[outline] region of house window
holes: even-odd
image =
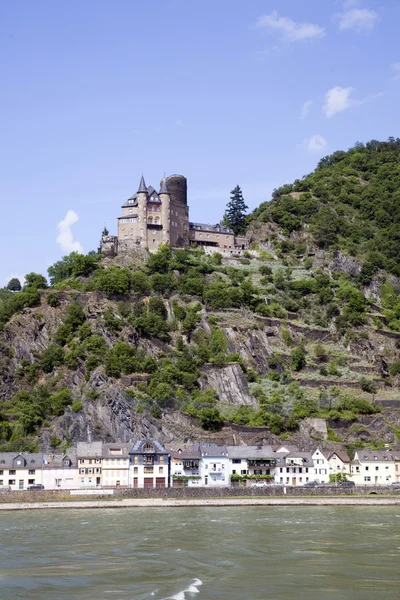
[[[16,475],[16,470],[9,470],[9,475]]]
[[[16,481],[15,479],[11,479],[8,481],[8,485],[15,485]]]
[[[365,476],[364,479],[365,482],[367,482],[371,481],[371,477],[369,476]]]
[[[80,462],[80,464],[84,464],[85,460],[83,459],[81,459]]]
[[[160,464],[164,464],[164,457],[162,454],[159,458],[159,462]]]
[[[138,456],[134,456],[134,464],[138,464],[139,460],[138,462]]]
[[[81,478],[81,483],[83,484],[85,482],[84,478]]]
[[[379,466],[376,466],[375,469],[377,472],[379,470]]]
[[[3,480],[0,480],[0,486],[3,486]]]
[[[159,473],[162,474],[163,474],[163,468],[161,465],[159,468]]]
[[[85,469],[84,468],[80,468],[80,474],[85,474]]]
[[[232,459],[232,463],[235,464],[241,464],[241,459]]]
[[[4,471],[2,470],[0,470],[0,475],[4,475]]]
[[[134,468],[134,474],[138,474],[138,468],[136,465]]]
[[[28,479],[28,485],[33,485],[35,483],[35,479]]]
[[[365,469],[367,471],[369,471],[369,466],[366,466]]]
[[[244,475],[246,475],[247,474],[247,470],[241,470],[241,474]]]
[[[28,472],[29,475],[35,475],[35,469],[29,469]]]
[[[144,467],[144,473],[147,474],[152,474],[153,472],[153,467]]]
[[[149,444],[145,444],[144,447],[144,452],[153,452],[154,450],[154,449],[153,445]]]

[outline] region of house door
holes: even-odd
[[[165,488],[165,478],[163,477],[156,477],[156,488]]]
[[[293,477],[292,480],[292,485],[296,485],[296,477]]]
[[[19,480],[19,490],[23,490],[24,488],[24,480]]]
[[[205,485],[208,485],[208,477],[206,474],[204,480],[205,478]]]
[[[100,486],[101,479],[100,477],[96,477],[96,485],[99,486]]]
[[[153,478],[146,478],[145,476],[144,481],[144,488],[153,488],[154,486],[153,482]]]
[[[136,476],[134,479],[134,488],[138,488],[138,479]]]

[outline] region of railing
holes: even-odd
[[[147,225],[147,229],[156,230],[162,230],[163,227],[162,224],[148,223]]]

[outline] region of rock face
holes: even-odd
[[[219,368],[212,366],[207,366],[203,368],[203,372],[200,378],[200,387],[203,389],[214,389],[217,393],[218,397],[221,402],[238,406],[242,404],[249,405],[257,409],[257,403],[254,397],[250,394],[247,383],[240,366],[236,363]]]
[[[327,440],[328,436],[327,427],[325,419],[319,418],[307,418],[302,421],[300,425],[300,433],[305,434],[310,436],[319,437],[323,440]]]

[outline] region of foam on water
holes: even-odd
[[[198,588],[202,585],[202,581],[198,579],[195,579],[189,586],[187,589],[183,590],[172,596],[164,600],[186,600],[186,594],[190,594],[191,595],[199,593],[199,589]]]

